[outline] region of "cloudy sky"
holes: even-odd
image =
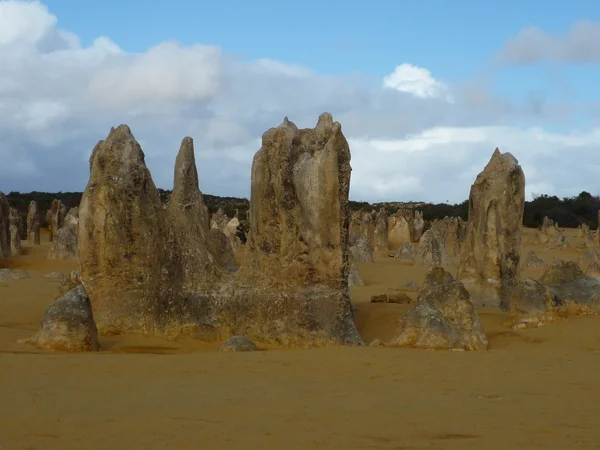
[[[314,127],[319,114],[327,110],[339,121],[352,149],[352,200],[459,202],[467,198],[470,185],[496,148],[514,153],[526,173],[528,195],[543,193],[569,197],[585,190],[600,195],[600,10],[596,0],[559,2],[505,0],[500,7],[476,0],[407,2],[392,1],[364,2],[305,0],[297,7],[279,0],[252,2],[246,0],[145,2],[131,0],[92,2],[57,0],[29,2],[0,0],[0,191],[82,191],[88,181],[88,157],[97,141],[107,136],[111,126],[127,123],[143,148],[157,186],[172,188],[173,165],[182,137],[194,138],[202,192],[220,195],[249,196],[251,158],[260,147],[261,134],[287,117],[301,127]]]

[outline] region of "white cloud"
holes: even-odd
[[[560,110],[563,121],[582,110],[549,104],[536,114],[496,97],[480,85],[450,86],[434,79],[426,69],[403,64],[383,80],[366,77],[325,76],[306,68],[271,60],[241,61],[221,52],[218,47],[200,45],[182,46],[172,41],[160,43],[137,55],[124,52],[110,37],[101,36],[85,48],[74,34],[57,28],[57,19],[39,2],[0,1],[0,191],[29,190],[67,191],[84,189],[89,174],[88,157],[95,143],[106,136],[111,126],[127,123],[143,147],[156,184],[166,189],[172,186],[174,160],[183,136],[194,137],[201,187],[204,192],[223,195],[249,196],[251,159],[260,146],[260,136],[287,116],[300,127],[314,127],[319,114],[328,110],[341,124],[352,150],[351,196],[358,200],[396,200],[461,201],[467,198],[470,186],[497,146],[516,155],[526,172],[528,192],[575,196],[581,189],[600,194],[598,177],[600,128],[569,133],[549,132],[547,111]]]
[[[383,86],[386,88],[394,89],[400,92],[408,93],[419,98],[437,98],[445,100],[453,103],[453,99],[449,92],[448,86],[441,82],[434,79],[431,74],[427,69],[404,63],[396,67],[393,73],[384,77]]]

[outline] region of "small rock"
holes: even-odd
[[[388,303],[388,298],[387,294],[382,294],[380,295],[375,295],[371,296],[371,303]]]
[[[257,351],[258,349],[252,340],[245,336],[232,336],[228,339],[221,345],[220,350],[222,352],[240,352]]]
[[[0,281],[6,281],[17,280],[21,279],[30,278],[30,276],[27,271],[17,269],[13,270],[14,269],[0,269]]]
[[[39,348],[45,348],[66,351],[99,351],[98,332],[94,320],[90,301],[86,292],[81,284],[51,304],[42,319],[40,329],[33,337],[23,342],[35,345]]]
[[[374,339],[369,345],[369,347],[383,347],[385,346],[384,342],[379,339]]]
[[[59,271],[53,271],[48,273],[47,273],[42,277],[47,278],[54,278],[59,279],[63,278],[63,273]]]
[[[398,293],[400,294],[388,295],[388,303],[404,304],[408,304],[412,302],[412,299],[407,295],[403,293]]]

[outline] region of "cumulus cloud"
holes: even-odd
[[[545,61],[551,61],[563,63],[600,63],[600,22],[580,21],[572,26],[566,34],[558,35],[549,35],[541,29],[534,26],[526,27],[507,43],[505,47],[498,53],[497,57],[500,62],[524,65]]]
[[[487,86],[475,83],[451,85],[435,79],[428,70],[402,62],[383,80],[365,76],[327,76],[307,68],[269,59],[243,61],[222,52],[219,47],[202,45],[183,46],[174,41],[158,42],[143,53],[127,53],[107,36],[99,36],[90,46],[83,46],[75,34],[57,28],[58,20],[41,2],[0,1],[0,190],[81,191],[89,177],[88,158],[96,142],[106,136],[111,126],[127,123],[143,148],[157,186],[172,188],[174,160],[183,136],[194,137],[201,189],[208,194],[249,196],[251,162],[263,132],[280,123],[286,115],[300,127],[314,126],[320,113],[328,110],[341,124],[352,151],[351,198],[370,201],[394,200],[461,201],[468,197],[469,187],[496,147],[515,154],[527,174],[527,192],[574,196],[583,189],[594,193],[600,189],[596,174],[600,161],[597,150],[600,128],[570,133],[551,131],[554,124],[564,125],[583,110],[577,105],[558,105],[537,95],[521,107],[491,93]]]
[[[407,93],[419,98],[437,98],[445,100],[453,103],[453,99],[449,92],[447,85],[434,79],[429,70],[409,64],[405,63],[395,67],[393,73],[384,77],[383,82],[383,87],[398,90],[396,91]]]

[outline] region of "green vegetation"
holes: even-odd
[[[561,199],[555,196],[541,195],[534,195],[533,201],[525,203],[524,225],[528,227],[536,227],[540,226],[545,215],[558,222],[561,227],[575,228],[584,223],[589,225],[593,229],[598,228],[598,212],[600,208],[600,198],[584,191],[575,197],[566,197]],[[377,210],[383,206],[391,215],[400,208],[417,209],[422,210],[425,221],[448,216],[460,216],[466,221],[468,217],[468,200],[458,204],[433,204],[421,202],[397,202],[371,203],[350,201],[350,209],[355,210],[362,210],[366,211]],[[29,193],[10,192],[7,196],[11,206],[15,208],[25,217],[31,200],[35,200],[38,204],[41,214],[42,226],[45,226],[45,211],[49,209],[53,200],[58,197],[69,208],[79,205],[82,193],[78,192],[66,192],[50,193],[33,191]],[[240,214],[240,220],[245,219],[245,214],[249,206],[249,200],[245,198],[223,197],[208,194],[204,194],[204,200],[211,214],[222,208],[229,217],[233,216],[237,210]],[[161,200],[166,202],[172,191],[160,190]]]

